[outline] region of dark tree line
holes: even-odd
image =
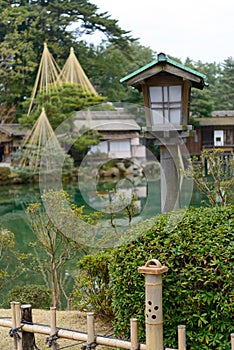
[[[192,91],[192,95],[191,112],[196,115],[200,116],[209,117],[212,111],[217,110],[234,110],[234,59],[231,57],[229,57],[221,63],[212,62],[214,63],[202,63],[202,61],[194,62],[187,60],[184,64],[190,65],[194,68],[207,76],[208,87],[201,91],[195,89]]]
[[[0,0],[1,19],[0,24],[0,118],[6,115],[15,115],[17,120],[24,112],[22,102],[30,98],[43,49],[43,43],[46,42],[50,51],[60,67],[62,67],[69,54],[70,47],[73,46],[79,60],[88,77],[100,95],[106,97],[108,101],[119,102],[127,102],[143,104],[142,96],[139,92],[121,84],[119,80],[127,74],[150,62],[155,57],[155,53],[150,49],[142,46],[132,37],[130,33],[120,28],[117,20],[111,18],[107,12],[100,13],[97,6],[85,0]],[[213,110],[227,110],[234,109],[234,59],[230,56],[222,63],[209,63],[195,62],[188,58],[183,63],[207,75],[209,86],[201,91],[194,89],[192,92],[191,111],[194,115],[209,116]],[[106,39],[97,45],[89,44],[83,39],[84,34],[91,34],[97,31],[104,33]]]

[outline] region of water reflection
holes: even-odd
[[[96,191],[91,191],[89,182],[85,182],[82,186],[87,190],[85,198],[83,198],[78,184],[64,185],[64,188],[71,196],[72,201],[78,206],[85,205],[85,209],[86,213],[97,210],[101,211],[104,215],[104,221],[102,226],[110,226],[110,217],[107,209],[109,202],[109,195],[112,191],[113,199],[120,197],[125,198],[115,212],[119,227],[124,229],[129,226],[128,218],[123,219],[122,209],[126,203],[129,204],[133,195],[136,195],[136,204],[138,208],[134,216],[132,224],[160,213],[161,208],[160,193],[160,180],[154,181],[148,181],[144,178],[135,176],[126,179],[111,179],[99,180],[97,183]],[[29,243],[35,242],[36,237],[32,231],[30,225],[29,220],[25,212],[26,207],[31,203],[41,201],[39,187],[30,185],[18,185],[14,186],[6,186],[0,187],[0,212],[2,225],[10,230],[15,234],[16,248],[23,253],[34,253]],[[36,283],[43,284],[42,277],[38,273],[30,276],[24,275],[23,279],[15,280],[14,285],[19,284]],[[203,198],[200,195],[198,191],[194,190],[190,205],[199,206]],[[186,187],[186,182],[181,195],[182,202],[186,202],[187,198]],[[5,293],[1,291],[2,299]],[[13,284],[7,287],[12,288]],[[104,196],[104,200],[99,197]],[[86,202],[87,196],[89,200]]]
[[[101,195],[106,195],[110,192],[117,193],[125,193],[127,198],[130,198],[133,193],[136,197],[140,208],[140,212],[145,211],[147,212],[147,217],[150,217],[159,213],[160,213],[160,180],[152,181],[147,181],[141,177],[131,177],[123,179],[99,179],[94,192],[88,181],[78,185],[76,183],[64,185],[64,190],[70,194],[73,202],[78,206],[84,205],[86,212],[97,210],[101,210],[104,205],[103,201],[100,198]],[[35,185],[17,185],[15,186],[4,186],[0,187],[0,221],[6,226],[14,232],[16,236],[24,234],[19,227],[24,223],[24,232],[29,232],[29,223],[25,213],[25,210],[28,204],[37,202],[41,200],[39,187]],[[200,206],[202,201],[205,199],[195,188],[189,205],[196,206]],[[186,181],[185,180],[181,193],[181,202],[183,206],[187,201]],[[81,194],[80,187],[82,187],[82,192]]]

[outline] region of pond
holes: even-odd
[[[40,189],[38,185],[17,185],[13,186],[0,186],[0,221],[2,225],[12,231],[15,235],[17,247],[23,252],[28,251],[28,244],[34,237],[30,227],[29,219],[25,212],[28,204],[40,201]],[[132,186],[133,181],[129,182],[122,182],[118,189],[128,195],[129,191],[134,189],[140,207],[139,216],[144,212],[144,216],[142,219],[151,217],[159,213],[160,213],[160,181],[152,181],[147,183],[147,185],[142,181],[134,180],[134,188]],[[97,210],[103,211],[99,204],[105,205],[93,190],[87,181],[87,187],[85,190],[83,186],[79,186],[75,183],[64,186],[64,190],[70,194],[73,202],[78,206],[85,205],[87,212]],[[187,198],[190,194],[185,185],[185,186],[181,193],[181,202],[192,206],[200,206],[202,200],[205,200],[195,188],[193,191],[191,197]],[[116,192],[116,182],[110,179],[102,182],[97,190],[102,194],[108,193],[109,190],[115,187]]]
[[[28,204],[40,201],[41,196],[39,186],[35,185],[17,185],[13,186],[4,186],[0,187],[0,221],[2,226],[10,230],[14,233],[15,237],[16,248],[23,253],[33,252],[29,242],[35,242],[36,238],[31,229],[29,219],[25,211]],[[134,181],[124,181],[123,180],[116,191],[116,183],[111,180],[105,180],[100,184],[98,189],[104,198],[106,194],[108,194],[111,188],[115,187],[115,192],[119,191],[124,193],[128,196],[133,187],[136,195],[139,209],[138,217],[142,220],[153,216],[160,213],[160,181],[152,181],[147,184],[134,178]],[[72,201],[78,206],[85,205],[87,213],[91,211],[99,210],[103,212],[103,204],[105,207],[105,200],[104,204],[90,186],[89,183],[80,187],[75,183],[64,186],[64,190],[68,192],[71,196]],[[20,276],[7,286],[7,290],[1,290],[0,297],[0,304],[4,298],[6,291],[17,285],[23,285],[29,283],[44,284],[42,277],[39,273],[37,274]],[[189,204],[195,206],[199,206],[202,199],[198,191],[194,190]],[[186,202],[188,194],[185,187],[181,194],[182,202]],[[134,182],[134,186],[131,184]]]

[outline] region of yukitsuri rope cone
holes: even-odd
[[[59,75],[60,73],[60,69],[58,65],[49,51],[46,43],[44,43],[44,48],[41,59],[37,75],[32,93],[30,105],[28,111],[28,115],[31,113],[35,97],[38,91],[41,93],[48,93],[52,90],[56,90],[57,86],[61,84]]]
[[[55,159],[58,154],[62,155],[64,151],[60,145],[47,117],[46,113],[44,108],[42,108],[42,112],[28,135],[25,140],[22,150],[23,155],[20,160],[19,168],[29,168],[32,173],[36,173],[41,165],[41,158],[42,152],[47,152],[47,157],[43,156],[43,161],[47,163],[42,165],[44,169],[49,170],[54,166],[52,159]]]
[[[74,52],[74,51],[73,47],[71,47],[69,56],[61,71],[60,76],[60,80],[64,83],[68,83],[76,85],[81,87],[82,90],[87,93],[92,94],[96,96],[98,95],[96,91],[89,80],[81,66]]]

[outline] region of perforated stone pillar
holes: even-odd
[[[137,272],[145,274],[145,313],[146,335],[146,346],[147,350],[164,350],[163,341],[163,321],[162,298],[162,273],[167,272],[168,270],[167,266],[162,266],[160,262],[155,259],[153,259],[146,262],[145,266],[139,267]]]

